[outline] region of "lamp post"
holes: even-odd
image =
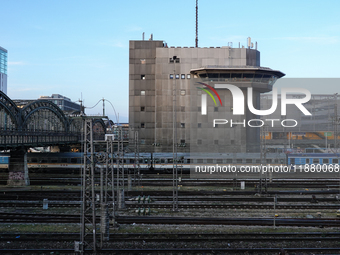
[[[177,90],[176,89],[176,73],[175,64],[177,57],[178,56],[173,56],[172,60],[173,60],[174,66],[174,70],[173,97],[173,211],[178,211],[178,181],[177,160],[177,120],[176,113],[177,109],[176,108],[177,104],[176,97]]]

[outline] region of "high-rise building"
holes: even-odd
[[[252,100],[255,108],[260,109],[260,93],[271,91],[276,79],[285,75],[281,72],[260,66],[260,53],[249,40],[248,47],[241,46],[234,48],[230,46],[202,48],[188,47],[169,47],[162,41],[154,41],[151,36],[150,40],[129,41],[129,124],[131,132],[138,131],[141,151],[172,152],[174,137],[176,137],[175,145],[179,151],[190,151],[189,146],[196,145],[205,149],[216,146],[219,152],[247,152],[258,151],[260,144],[260,128],[251,128],[240,125],[233,128],[227,128],[212,125],[212,119],[232,119],[233,109],[233,94],[225,85],[232,85],[242,90],[245,99],[248,95],[247,88],[253,87]],[[242,115],[238,115],[233,121],[241,122],[259,118],[247,110]],[[206,93],[212,93],[204,105],[202,103]],[[130,138],[135,138],[134,134],[130,132]],[[242,105],[247,105],[246,99]]]
[[[7,50],[1,47],[0,48],[0,90],[7,94],[7,52],[8,54]]]

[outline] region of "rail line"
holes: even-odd
[[[273,218],[211,218],[189,217],[142,217],[118,216],[115,219],[117,223],[122,224],[184,224],[207,225],[259,225],[264,226],[273,225]],[[3,223],[80,223],[80,215],[67,215],[45,214],[20,214],[0,213],[0,222]],[[276,218],[274,223],[278,226],[299,226],[330,227],[340,227],[340,219],[332,218],[315,219],[295,218]],[[99,215],[97,219],[99,223]]]

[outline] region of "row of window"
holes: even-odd
[[[254,164],[252,163],[260,164],[262,160],[258,159],[239,159],[241,158],[235,159],[231,158],[223,159],[183,159],[183,158],[178,160],[179,163],[190,164],[190,163],[207,164],[231,164],[235,163],[240,164],[244,163],[249,164]],[[158,164],[173,163],[173,159],[171,158],[155,158],[154,160],[153,158],[153,163]],[[284,163],[284,159],[280,159],[274,158],[276,159],[266,159],[266,163],[269,164],[273,163],[276,164],[282,164]],[[139,159],[139,163],[146,164],[150,164],[152,160],[148,159]],[[124,163],[130,164],[135,163],[135,159],[124,159]],[[114,163],[116,162],[115,158],[114,160],[113,159]]]
[[[186,75],[184,74],[179,75],[181,74],[175,74],[175,80],[176,79],[180,79],[181,76],[181,79],[191,79],[191,75],[189,74]],[[141,74],[141,80],[145,80],[146,79],[146,75],[145,74]],[[171,79],[173,79],[174,78],[174,74],[170,74],[169,77]]]
[[[183,128],[185,128],[185,123],[180,123],[180,127]],[[145,128],[145,124],[143,121],[141,124],[141,128]]]
[[[184,78],[191,79],[191,75],[189,74],[186,75],[184,74],[179,75],[181,74],[175,74],[175,78],[175,79],[179,79],[181,76],[181,79],[186,79]],[[174,74],[170,74],[169,77],[171,79],[173,79],[174,78]]]

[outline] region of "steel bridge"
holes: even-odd
[[[0,150],[11,150],[19,148],[40,147],[59,145],[77,144],[81,143],[83,130],[83,117],[79,115],[66,116],[58,106],[52,102],[47,100],[38,100],[31,103],[22,108],[20,108],[6,95],[0,90]],[[103,120],[97,118],[93,124],[96,125],[95,129],[100,136],[104,136],[106,128]],[[105,139],[99,136],[98,139]]]
[[[88,116],[84,116],[79,113],[74,115],[67,116],[63,112],[57,105],[50,101],[46,100],[38,100],[20,108],[6,95],[0,90],[0,150],[4,150],[9,151],[10,156],[9,163],[9,174],[8,185],[13,185],[18,186],[29,185],[29,181],[27,165],[27,149],[33,147],[60,146],[82,143],[83,137],[84,120]],[[94,139],[99,140],[104,140],[106,128],[105,124],[101,117],[97,117],[93,122]]]

